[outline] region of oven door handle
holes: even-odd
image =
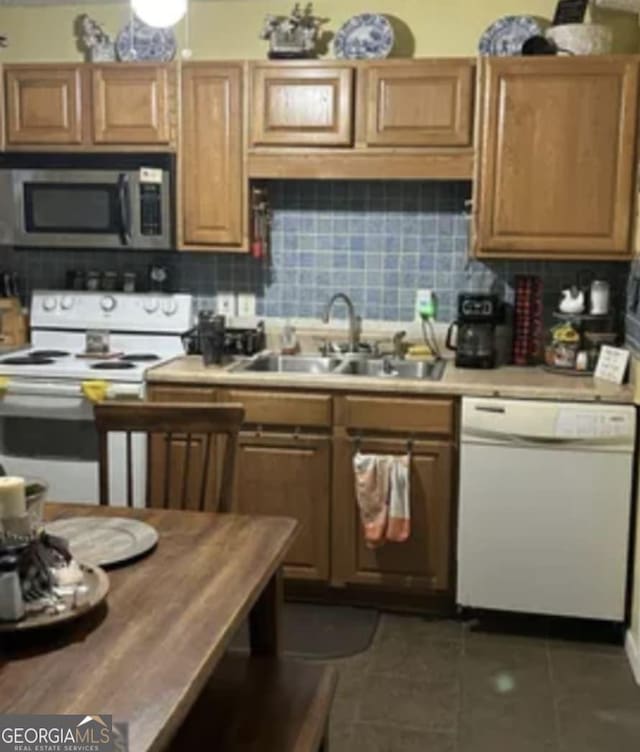
[[[47,398],[78,398],[82,400],[87,400],[82,384],[76,382],[62,383],[48,383],[24,381],[10,381],[2,393],[9,396],[31,396]],[[108,383],[105,394],[107,399],[143,399],[144,386],[134,382],[129,384],[123,383]]]
[[[129,176],[125,173],[121,173],[118,178],[118,198],[119,206],[120,238],[123,246],[127,246],[131,244],[131,221]]]

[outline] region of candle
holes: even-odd
[[[18,518],[26,514],[26,502],[25,479],[16,477],[0,477],[0,519]]]

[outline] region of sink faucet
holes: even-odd
[[[349,352],[354,353],[358,352],[360,335],[360,319],[356,314],[354,305],[350,298],[344,293],[337,293],[331,298],[326,307],[323,314],[322,319],[325,324],[329,323],[332,310],[336,302],[342,301],[347,305],[349,316]]]

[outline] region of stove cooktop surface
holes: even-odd
[[[182,353],[177,350],[161,354],[141,353],[125,353],[112,359],[102,357],[94,358],[83,353],[74,354],[68,351],[38,348],[27,349],[0,358],[0,376],[27,379],[31,378],[63,380],[103,380],[112,381],[143,382],[145,372],[150,368],[171,360]]]

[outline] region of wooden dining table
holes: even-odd
[[[55,629],[0,636],[0,714],[88,714],[111,715],[114,722],[128,722],[130,752],[147,752],[166,748],[207,682],[241,624],[248,616],[251,650],[254,655],[278,655],[280,635],[279,623],[282,600],[280,568],[297,531],[297,522],[286,518],[251,517],[162,510],[142,510],[50,504],[46,509],[47,520],[83,515],[130,517],[149,523],[160,533],[157,549],[144,558],[109,572],[110,591],[105,602],[93,612]]]

